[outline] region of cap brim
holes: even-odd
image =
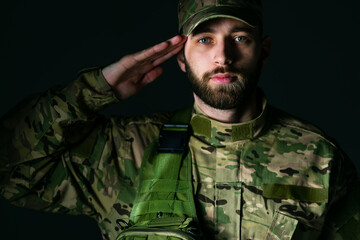
[[[182,31],[184,35],[189,36],[194,29],[200,24],[210,19],[219,18],[230,18],[239,20],[247,24],[251,27],[256,27],[259,23],[258,16],[255,15],[253,11],[249,11],[249,9],[239,8],[234,7],[222,6],[221,7],[217,6],[218,7],[212,7],[202,10],[204,11],[199,12],[189,19],[182,27]]]

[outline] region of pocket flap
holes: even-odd
[[[290,240],[292,237],[295,231],[296,227],[299,221],[295,219],[288,216],[284,215],[277,211],[275,214],[274,218],[271,225],[265,238],[265,240]]]

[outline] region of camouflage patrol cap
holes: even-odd
[[[262,11],[261,0],[179,0],[178,9],[179,31],[188,36],[199,24],[207,20],[214,18],[223,17],[227,17],[237,19],[242,21],[253,27],[262,25]]]

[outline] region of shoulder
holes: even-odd
[[[165,112],[158,112],[147,115],[143,115],[132,117],[113,116],[110,121],[113,126],[113,134],[122,136],[121,137],[133,140],[140,139],[146,145],[159,137],[159,133],[161,128],[163,124],[169,123],[174,115],[178,113],[183,112],[183,109],[177,109],[177,110]]]
[[[171,112],[158,112],[147,115],[134,116],[128,117],[118,116],[112,117],[112,120],[116,122],[119,125],[121,125],[125,127],[135,126],[148,125],[161,125],[168,121],[172,114]]]
[[[335,164],[332,160],[344,158],[343,153],[334,139],[330,138],[325,132],[318,127],[308,122],[269,105],[269,117],[270,123],[268,135],[270,138],[274,147],[278,153],[287,154],[291,153],[291,155],[300,158],[309,163],[319,165],[319,167],[323,167],[329,164]],[[338,164],[337,160],[336,164]]]
[[[140,126],[147,127],[145,126],[154,127],[160,127],[164,124],[169,122],[176,115],[177,117],[182,116],[187,114],[190,107],[186,107],[186,108],[177,109],[170,111],[166,111],[157,112],[147,115],[134,116],[130,117],[116,116],[111,117],[111,121],[120,126],[125,127],[123,128],[142,127]]]
[[[271,128],[276,131],[280,134],[289,134],[293,136],[293,138],[305,140],[306,138],[310,142],[319,141],[332,147],[337,148],[335,141],[331,138],[320,128],[309,122],[279,109],[270,105],[269,106],[269,116],[271,120]]]
[[[171,112],[158,112],[147,115],[133,116],[112,116],[110,119],[111,124],[113,127],[112,129],[125,137],[132,137],[136,136],[138,137],[143,136],[147,136],[153,138],[157,136],[160,129],[162,125],[168,121],[172,114]]]

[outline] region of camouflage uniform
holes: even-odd
[[[16,205],[35,209],[72,214],[84,214],[96,219],[105,239],[115,239],[124,222],[128,222],[138,183],[138,172],[145,148],[158,136],[161,125],[172,115],[168,113],[155,114],[149,117],[124,118],[114,117],[107,119],[96,113],[110,104],[119,102],[98,68],[81,72],[76,81],[64,88],[53,89],[41,95],[30,97],[1,119],[0,166],[1,194]],[[356,177],[353,166],[333,143],[327,139],[321,131],[269,106],[264,99],[262,112],[259,117],[249,122],[238,124],[226,124],[208,118],[195,105],[191,123],[194,132],[189,143],[193,161],[194,192],[199,218],[208,239],[318,239],[328,212],[337,201],[347,194]]]

